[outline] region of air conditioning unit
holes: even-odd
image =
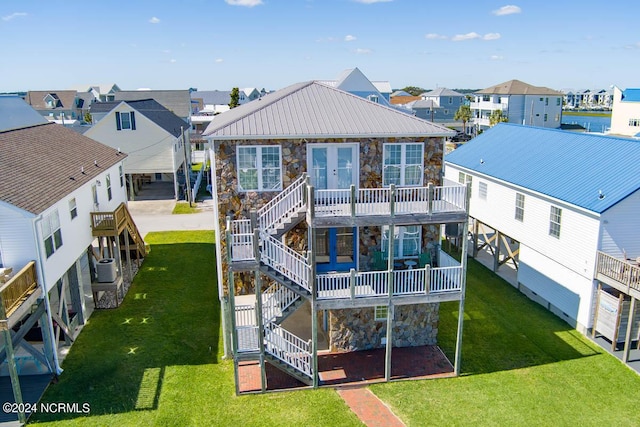
[[[117,277],[117,273],[116,266],[114,258],[105,258],[97,262],[97,278],[98,282],[114,282]]]

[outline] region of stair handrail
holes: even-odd
[[[270,229],[276,224],[283,221],[291,215],[291,213],[299,211],[305,204],[306,173],[303,173],[299,178],[292,183],[276,196],[263,206],[257,210],[259,228],[263,231]]]
[[[312,292],[310,284],[310,266],[304,256],[284,244],[272,236],[265,233],[260,233],[260,238],[262,241],[262,247],[260,253],[260,261],[283,275],[308,291]]]
[[[285,329],[274,323],[269,323],[265,328],[265,349],[268,353],[307,376],[313,377],[311,342],[303,340]]]
[[[124,208],[126,218],[127,228],[135,243],[138,249],[142,255],[146,255],[146,249],[144,240],[135,222],[128,209],[127,205],[123,202],[121,204]]]
[[[263,324],[267,324],[273,322],[281,315],[285,312],[287,308],[294,304],[300,297],[298,294],[276,282],[267,289],[263,294],[262,312],[263,316]]]

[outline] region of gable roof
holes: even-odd
[[[501,123],[481,134],[445,157],[446,162],[528,189],[597,213],[602,213],[640,188],[640,141],[599,135]],[[598,197],[601,191],[605,198]]]
[[[459,97],[464,97],[464,94],[447,88],[440,87],[433,90],[422,93],[420,96],[425,97],[425,96],[432,97],[454,96]]]
[[[95,103],[91,106],[91,113],[109,112],[118,106],[123,103],[128,105],[137,112],[138,112],[175,137],[179,137],[183,128],[188,130],[188,126],[185,121],[153,99],[142,99],[144,100],[126,101],[114,101]]]
[[[516,95],[514,94],[523,95],[548,95],[563,96],[563,93],[546,87],[537,87],[518,80],[512,80],[484,89],[474,93],[481,94],[495,94]]]
[[[315,81],[295,84],[216,116],[203,134],[217,139],[323,137],[356,137],[449,136],[455,133],[445,127],[424,120]]]
[[[230,102],[230,97],[231,91],[224,91],[214,90],[212,91],[196,91],[191,93],[191,99],[194,100],[198,99],[202,99],[203,105],[228,105]]]
[[[3,132],[0,132],[0,177],[0,201],[8,203],[33,214],[39,214],[51,206],[88,182],[95,181],[96,177],[107,169],[122,161],[127,155],[79,134],[60,125],[50,123]]]
[[[412,109],[443,109],[445,109],[441,107],[433,100],[426,100],[420,99],[411,104]]]
[[[126,91],[116,91],[113,98],[117,101],[128,101],[153,99],[172,112],[179,117],[184,118],[188,118],[191,113],[191,97],[189,90],[148,90]]]
[[[25,101],[37,110],[71,109],[76,108],[75,101],[78,92],[74,90],[63,90],[59,91],[53,90],[51,91],[28,91],[25,98]],[[58,101],[56,106],[52,108],[48,106],[45,100],[49,95]]]
[[[0,131],[3,131],[31,126],[39,124],[44,124],[48,122],[43,116],[30,106],[19,96],[0,96]]]

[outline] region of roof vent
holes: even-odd
[[[605,195],[602,190],[599,190],[598,197],[599,200],[603,200],[605,197]]]

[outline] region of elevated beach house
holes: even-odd
[[[464,298],[465,260],[461,263],[439,250],[440,224],[467,224],[466,187],[455,182],[442,182],[444,138],[454,134],[448,129],[319,82],[313,81],[292,85],[215,117],[203,135],[212,141],[214,204],[217,210],[216,232],[219,292],[224,309],[225,351],[234,357],[238,382],[246,361],[260,365],[263,391],[271,386],[265,362],[314,387],[325,383],[318,370],[318,353],[382,349],[386,355],[384,379],[391,379],[392,348],[436,346],[440,301],[458,301],[462,311]],[[455,365],[458,370],[459,345]]]
[[[446,156],[446,178],[471,185],[470,213],[473,256],[484,250],[493,257],[492,268],[497,271],[509,265],[516,269],[517,277],[513,284],[529,297],[541,304],[582,332],[605,336],[615,346],[625,344],[627,351],[631,342],[638,342],[639,315],[634,311],[640,290],[640,141],[509,124],[498,124]]]

